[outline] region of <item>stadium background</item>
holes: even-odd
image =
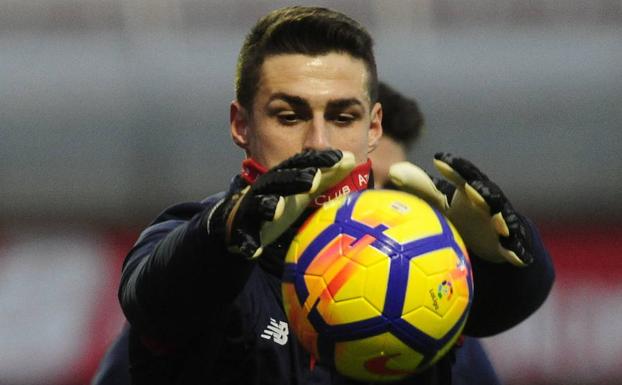
[[[115,299],[121,260],[139,230],[164,207],[177,201],[198,199],[222,188],[239,168],[242,155],[228,137],[228,105],[233,97],[232,83],[236,55],[245,32],[266,11],[292,2],[236,0],[0,0],[0,385],[86,385],[100,357],[123,321]],[[539,223],[559,275],[551,297],[531,319],[507,333],[483,340],[506,384],[615,384],[621,376],[622,332],[618,324],[622,313],[622,199],[622,2],[618,0],[473,0],[466,2],[443,0],[384,1],[348,0],[316,3],[342,10],[365,24],[375,37],[380,77],[405,94],[417,97],[429,125],[411,158],[429,170],[434,151],[452,151],[476,162],[500,184],[518,208]]]

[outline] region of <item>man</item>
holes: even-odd
[[[421,134],[425,119],[416,101],[404,96],[385,83],[379,82],[378,100],[382,106],[383,114],[382,122],[383,134],[374,151],[369,154],[373,167],[373,175],[376,188],[395,188],[390,181],[390,167],[406,160],[409,151]],[[455,351],[455,362],[452,366],[452,381],[454,385],[496,385],[500,383],[493,367],[482,345],[477,338],[465,336]]]
[[[119,293],[121,304],[129,323],[129,350],[131,378],[133,384],[354,384],[321,361],[316,365],[291,332],[278,343],[260,336],[271,321],[286,322],[279,292],[284,254],[298,225],[314,207],[347,191],[367,188],[371,163],[367,158],[382,135],[382,109],[377,100],[377,78],[371,38],[358,23],[339,13],[322,8],[292,7],[273,11],[258,22],[246,38],[239,57],[236,84],[236,99],[230,107],[231,139],[246,152],[242,173],[235,177],[229,190],[200,202],[182,203],[164,211],[141,235],[125,261]],[[503,215],[495,221],[510,228],[498,254],[525,268],[487,262],[475,263],[476,290],[473,309],[464,331],[478,335],[494,334],[517,324],[533,312],[547,296],[553,278],[550,261],[531,226],[518,217],[502,194],[476,190],[486,202],[503,203]],[[449,358],[403,383],[413,384],[450,383]],[[438,200],[437,192],[405,171],[391,177],[400,187]],[[478,174],[462,168],[461,160],[441,153],[438,160],[449,172],[464,172],[469,182],[476,185]],[[495,291],[500,279],[511,294],[502,298]],[[455,210],[453,198],[443,210],[450,214]],[[463,186],[459,186],[450,196],[463,197]],[[494,252],[485,258],[498,257]]]
[[[405,161],[408,153],[420,135],[424,127],[425,119],[416,101],[405,97],[385,83],[379,82],[378,100],[382,106],[383,116],[382,120],[383,134],[374,150],[369,156],[373,163],[374,180],[376,187],[381,187],[389,183],[389,170],[391,165]]]

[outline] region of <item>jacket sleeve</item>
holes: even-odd
[[[471,257],[474,279],[474,297],[470,314],[464,332],[468,335],[482,337],[493,335],[509,329],[523,321],[536,311],[544,302],[550,293],[555,277],[552,261],[533,223],[525,218],[525,222],[529,227],[531,232],[534,254],[534,262],[528,266],[523,268],[516,267],[507,263],[499,264],[488,262],[476,256]]]
[[[119,298],[123,310],[133,329],[164,344],[176,345],[190,339],[214,320],[242,289],[252,268],[252,263],[227,252],[222,241],[215,239],[207,233],[207,219],[217,203],[205,204],[196,202],[178,205],[168,210],[143,232],[125,260],[119,291]]]

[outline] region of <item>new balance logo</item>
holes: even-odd
[[[270,323],[261,335],[262,338],[267,339],[271,339],[275,342],[280,345],[285,345],[288,340],[288,336],[289,332],[287,323],[282,321],[277,322],[274,318],[270,318]]]

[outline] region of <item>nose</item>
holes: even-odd
[[[330,148],[330,134],[327,127],[326,123],[322,117],[318,118],[315,118],[311,121],[306,134],[304,146],[304,149],[309,149],[322,150]]]

